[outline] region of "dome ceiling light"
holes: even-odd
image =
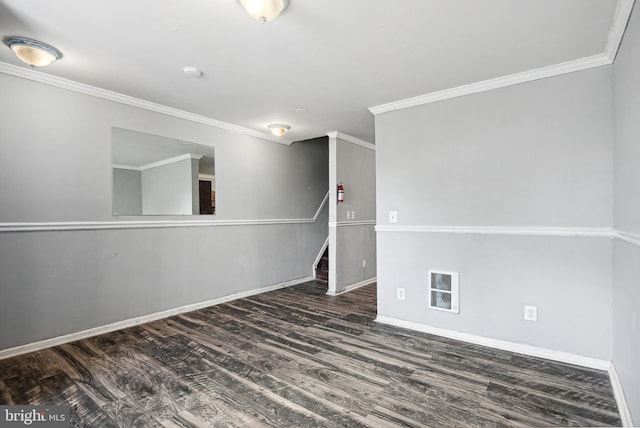
[[[280,124],[272,124],[268,126],[268,127],[273,135],[280,137],[284,136],[286,132],[290,129],[290,125]]]
[[[22,61],[26,63],[33,68],[46,66],[59,59],[63,56],[59,50],[48,44],[33,39],[22,37],[8,37],[3,40],[6,45],[13,50],[17,57]]]
[[[249,16],[255,20],[264,23],[269,22],[277,18],[288,5],[288,0],[238,0]]]

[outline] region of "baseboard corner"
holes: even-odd
[[[616,370],[614,362],[612,362],[609,369],[609,373],[610,381],[612,386],[613,392],[620,415],[623,427],[633,427],[635,426],[633,422],[628,404],[625,396],[623,387],[619,377]]]
[[[377,282],[377,277],[373,277],[347,286],[346,285],[344,290],[340,291],[338,291],[328,290],[326,294],[330,296],[338,296],[362,287]]]
[[[588,368],[606,371],[610,370],[611,365],[610,361],[575,354],[563,351],[559,351],[540,347],[481,336],[473,334],[444,329],[428,325],[385,316],[378,315],[375,321],[380,323],[422,332],[474,344],[530,356],[541,358]]]

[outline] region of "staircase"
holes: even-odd
[[[317,280],[328,281],[328,270],[329,266],[328,251],[328,247],[323,254],[321,258],[316,267],[315,275]]]

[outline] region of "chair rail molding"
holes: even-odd
[[[626,242],[636,246],[640,246],[640,234],[631,232],[614,229],[612,233],[612,237]]]
[[[329,227],[346,227],[357,226],[374,225],[376,224],[376,220],[364,220],[360,221],[345,221],[333,222],[329,222]]]
[[[126,229],[161,228],[192,227],[246,226],[285,224],[293,224],[316,223],[329,198],[328,190],[312,218],[276,219],[218,220],[197,220],[193,219],[185,220],[122,220],[100,221],[73,221],[51,222],[16,222],[0,223],[0,233],[7,232],[29,232],[52,231],[85,230]]]
[[[400,226],[378,225],[375,232],[401,232],[424,233],[441,233],[464,234],[514,235],[555,236],[612,237],[612,228],[579,228],[557,227],[537,227],[485,226],[428,226],[414,225]]]

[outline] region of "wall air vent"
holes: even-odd
[[[459,273],[436,270],[429,270],[429,308],[454,313],[459,313]]]

